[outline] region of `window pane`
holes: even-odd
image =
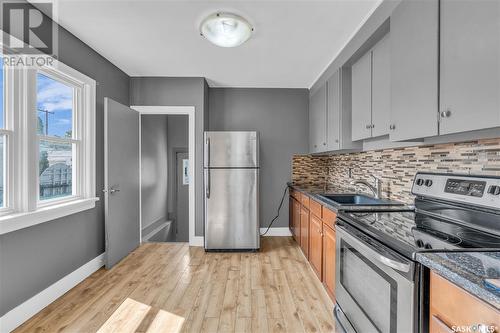
[[[38,121],[37,130],[38,134],[57,137],[72,137],[72,126],[73,92],[73,88],[63,83],[42,74],[37,74],[37,107]]]
[[[0,62],[1,60],[0,67],[0,128],[4,128],[4,72],[3,59],[4,58],[0,57]]]
[[[72,169],[73,149],[72,144],[53,143],[47,141],[41,140],[39,150],[39,196],[40,200],[52,199],[72,195]]]
[[[5,136],[0,136],[0,207],[4,207],[5,200],[4,198],[5,194],[4,192],[5,176],[5,172],[4,161],[5,163],[4,153],[5,149],[4,148],[6,140]]]

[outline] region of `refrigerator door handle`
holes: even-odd
[[[207,167],[210,167],[210,157],[211,159],[210,152],[211,154],[210,150],[211,146],[210,148],[210,138],[207,137],[206,140],[206,155],[205,155],[207,159],[206,164]]]
[[[207,199],[210,198],[210,192],[211,182],[210,177],[211,179],[210,170],[211,169],[206,169],[206,190],[205,188],[206,193],[206,197]]]

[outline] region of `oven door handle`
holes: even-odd
[[[361,234],[361,232],[345,224],[338,220],[336,226],[338,231],[346,238],[352,238],[358,242],[370,252],[372,257],[382,264],[393,269],[404,273],[408,273],[410,271],[411,267],[409,263],[405,263],[394,259],[389,258],[381,253],[381,251],[377,250],[374,245],[369,244],[356,234]]]
[[[380,262],[385,265],[394,269],[400,271],[407,273],[410,269],[410,265],[391,259],[386,257],[382,255],[379,255],[378,260]]]

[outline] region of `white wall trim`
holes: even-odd
[[[202,236],[194,236],[193,240],[192,238],[192,241],[190,237],[189,245],[192,246],[204,247],[204,237]]]
[[[95,202],[100,199],[96,197],[97,198],[81,199],[76,199],[56,205],[51,205],[37,209],[37,210],[28,212],[14,213],[0,217],[0,235],[22,229],[42,223],[50,221],[86,210],[91,209],[95,207]]]
[[[104,260],[105,254],[103,253],[64,277],[39,293],[5,314],[4,316],[0,317],[0,333],[10,332],[16,328],[67,292],[93,273],[104,266]]]
[[[264,237],[271,236],[283,236],[281,237],[288,236],[292,236],[292,235],[288,227],[273,227],[275,228],[270,228],[268,232]],[[260,228],[260,233],[263,234],[267,229],[267,227],[263,227],[265,228]]]
[[[189,188],[189,246],[204,246],[204,238],[201,236],[195,236],[195,205],[196,201],[195,190],[195,130],[195,106],[129,106],[133,109],[137,111],[142,115],[153,114],[176,115],[188,115],[189,131],[188,157],[189,161],[189,181],[190,179]],[[141,215],[140,228],[139,232],[142,237],[142,213]]]

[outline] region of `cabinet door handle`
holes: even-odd
[[[389,126],[390,130],[395,130],[396,126],[395,124],[392,124]]]
[[[447,110],[441,112],[440,114],[442,118],[448,118],[450,117],[452,113],[451,110],[447,109]]]
[[[372,124],[371,126],[372,130],[375,126],[375,124]]]
[[[366,129],[370,129],[370,125],[368,123],[366,126]]]

